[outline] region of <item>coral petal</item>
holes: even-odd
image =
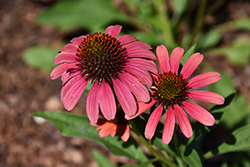
[[[88,82],[85,79],[85,78],[80,75],[79,75],[75,77],[74,77],[63,86],[61,93],[61,97],[64,104],[64,107],[68,110],[72,110],[80,98],[83,92],[86,87]]]
[[[71,43],[66,45],[58,51],[62,52],[60,51],[72,52],[76,53],[78,48],[78,45],[72,44]]]
[[[158,69],[154,62],[152,61],[147,60],[138,58],[131,58],[133,59],[128,59],[128,63],[132,66],[136,66],[143,69],[144,68],[151,72],[156,74],[158,73]]]
[[[113,79],[112,77],[113,87],[114,85],[114,90],[116,94],[117,98],[120,103],[123,110],[128,116],[132,116],[136,113],[137,109],[137,108],[136,104],[135,99],[126,85],[125,85],[118,79]]]
[[[122,46],[124,46],[131,49],[136,49],[139,48],[137,49],[143,48],[148,49],[152,49],[152,47],[148,44],[144,42],[139,41],[135,41],[128,44]]]
[[[122,45],[125,45],[131,43],[135,41],[137,41],[137,40],[134,36],[126,34],[124,35],[123,35],[117,39],[117,40],[121,42]]]
[[[130,133],[130,129],[128,124],[122,124],[118,127],[119,131],[120,135],[121,135],[121,139],[125,142],[127,142],[128,138],[129,140]]]
[[[174,49],[171,54],[170,61],[170,68],[172,72],[177,74],[178,72],[179,67],[182,56],[183,56],[184,50],[183,48],[178,47]]]
[[[165,144],[169,144],[169,143],[171,140],[174,132],[175,124],[175,119],[174,112],[172,107],[169,107],[166,113],[166,116],[164,126],[162,138],[163,143]]]
[[[162,73],[165,72],[169,72],[170,70],[169,57],[168,52],[165,46],[163,45],[161,45],[157,47],[156,50],[156,54],[158,58],[159,65],[162,72]]]
[[[54,64],[59,64],[65,62],[76,62],[76,57],[77,59],[76,53],[70,52],[61,52],[55,57]]]
[[[105,80],[103,80],[100,86],[100,98],[99,100],[101,111],[102,112],[104,117],[108,120],[110,120],[114,119],[116,112],[116,105],[114,96],[112,90],[109,85]]]
[[[83,42],[86,37],[86,36],[83,35],[83,36],[78,37],[74,38],[69,42],[71,42],[77,45],[79,45]]]
[[[198,121],[203,124],[207,126],[211,126],[215,123],[215,119],[214,119],[213,115],[203,108],[198,105],[197,104],[185,101],[183,103],[184,108],[189,115],[190,115]]]
[[[136,114],[132,116],[125,115],[125,119],[130,120],[135,118],[140,115],[155,104],[156,101],[152,99],[151,100],[149,103],[139,102],[138,105],[138,110]]]
[[[187,87],[188,86],[192,88],[195,88],[205,86],[216,82],[220,80],[221,79],[221,75],[219,73],[215,72],[206,72],[208,73],[204,73],[196,76],[189,80]]]
[[[161,105],[159,105],[152,113],[150,116],[148,121],[146,125],[145,132],[145,136],[147,139],[151,139],[152,138],[154,134],[158,123],[161,117],[163,110],[163,106]]]
[[[222,105],[224,103],[225,99],[220,95],[216,93],[207,91],[195,90],[197,91],[190,91],[188,95],[190,97],[193,99],[200,101],[208,102],[211,103],[219,105]]]
[[[186,114],[183,110],[179,105],[174,105],[174,113],[177,120],[179,124],[181,130],[184,135],[188,138],[190,138],[192,135],[192,128],[190,123]]]
[[[202,61],[203,59],[203,55],[199,53],[196,53],[192,55],[187,61],[184,65],[181,71],[181,75],[182,74],[184,79],[186,79],[191,76],[191,75],[199,65]]]
[[[118,25],[114,25],[116,26],[109,26],[106,30],[105,34],[108,34],[115,38],[117,38],[122,28],[122,26]]]
[[[65,64],[61,64],[54,68],[50,75],[51,79],[54,80],[61,76],[62,75],[67,71],[67,69],[75,67],[75,64],[71,63],[63,63]]]
[[[136,48],[130,49],[132,48],[126,48],[128,58],[129,57],[138,57],[142,58],[153,59],[155,60],[156,58],[153,52],[149,51],[148,49],[142,48]]]
[[[122,73],[118,76],[120,76],[120,78],[123,82],[130,90],[138,99],[144,102],[148,102],[150,99],[150,95],[146,87],[141,84],[135,77],[127,73]]]
[[[95,82],[92,86],[89,92],[87,97],[86,108],[87,113],[88,117],[92,123],[97,123],[98,119],[99,111],[98,102],[99,104],[99,99],[100,87],[98,83],[99,82]]]

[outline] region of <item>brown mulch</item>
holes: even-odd
[[[39,124],[29,114],[34,111],[53,110],[58,110],[65,111],[60,100],[60,92],[61,84],[60,80],[50,81],[49,73],[45,73],[30,67],[25,64],[22,58],[22,52],[26,49],[33,46],[40,45],[58,46],[67,43],[64,38],[67,35],[63,32],[51,27],[44,27],[37,24],[34,20],[37,15],[51,5],[56,0],[0,0],[0,167],[91,167],[97,166],[91,154],[93,150],[98,149],[107,156],[116,164],[128,164],[126,158],[113,156],[104,148],[93,142],[78,138],[65,137],[61,135],[57,129],[49,122]],[[227,63],[222,66],[216,62],[221,59],[226,62],[225,58],[217,57],[207,59],[210,64],[216,69],[221,69],[230,73],[238,87],[238,89],[246,95],[250,100],[250,64],[246,67],[235,67]],[[227,5],[228,12],[231,12],[230,18],[234,19],[249,12],[249,2],[243,1],[241,6],[233,1]],[[72,112],[81,115],[85,115],[85,102],[86,96],[83,97]],[[234,12],[233,8],[238,10]]]

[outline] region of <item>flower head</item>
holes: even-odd
[[[100,130],[99,135],[101,138],[105,137],[109,135],[111,135],[111,137],[114,137],[118,131],[120,135],[122,140],[125,142],[129,139],[130,134],[130,130],[128,122],[129,121],[124,118],[125,115],[120,106],[119,104],[117,108],[118,111],[117,111],[115,119],[109,121],[104,118],[99,118],[97,123],[96,124],[90,123],[92,126],[96,126],[97,127],[96,130]]]
[[[171,141],[174,130],[175,124],[175,117],[179,124],[181,130],[184,135],[188,138],[192,136],[192,128],[187,116],[186,112],[198,121],[203,124],[207,126],[212,126],[216,120],[214,118],[208,111],[196,104],[188,101],[188,99],[193,99],[220,105],[224,103],[224,98],[220,95],[212,92],[200,90],[193,90],[196,88],[208,85],[216,82],[220,80],[221,78],[220,74],[216,72],[209,72],[198,75],[190,79],[189,78],[194,71],[199,65],[203,59],[203,55],[196,53],[191,56],[184,65],[180,72],[178,72],[180,63],[184,50],[178,47],[174,49],[172,53],[170,59],[166,47],[162,45],[157,47],[156,52],[158,58],[159,64],[161,71],[158,75],[154,75],[154,82],[151,91],[152,100],[148,103],[143,102],[139,103],[139,110],[137,114],[131,117],[127,116],[125,118],[131,119],[139,115],[156,103],[157,106],[150,116],[145,129],[145,138],[151,139],[155,132],[158,123],[164,109],[166,111],[166,115],[163,132],[162,140],[164,144],[168,144]]]
[[[151,87],[152,82],[152,78],[149,72],[157,73],[158,69],[150,59],[155,59],[154,54],[150,51],[151,47],[147,44],[139,41],[131,35],[124,35],[118,38],[117,39],[122,27],[118,25],[114,26],[110,26],[107,28],[105,33],[96,33],[78,37],[72,39],[70,44],[65,45],[59,52],[54,61],[54,64],[60,64],[51,73],[51,79],[55,79],[61,76],[61,78],[63,85],[61,92],[61,99],[64,105],[67,110],[72,110],[78,101],[87,85],[88,82],[93,83],[87,98],[87,115],[92,123],[97,123],[99,112],[99,105],[104,117],[108,120],[114,119],[116,112],[116,103],[115,99],[117,98],[125,113],[130,116],[134,115],[137,110],[136,102],[134,96],[135,96],[142,101],[146,102],[150,100],[150,96],[148,91],[145,86],[140,83],[142,82]],[[112,93],[115,92],[116,96]]]

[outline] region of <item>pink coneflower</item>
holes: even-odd
[[[112,120],[109,121],[104,118],[99,118],[96,124],[90,123],[93,126],[97,126],[96,130],[100,130],[99,135],[102,138],[107,136],[110,135],[113,137],[115,136],[118,131],[120,135],[122,140],[125,142],[129,139],[130,134],[130,130],[128,122],[124,117],[125,115],[120,106],[118,106],[117,109],[116,117]]]
[[[51,73],[51,79],[55,79],[61,76],[63,86],[61,92],[61,99],[64,105],[67,110],[72,110],[81,96],[89,81],[93,84],[89,92],[87,99],[87,115],[92,123],[97,123],[99,112],[99,105],[104,117],[108,120],[114,119],[116,112],[116,103],[115,99],[117,98],[125,113],[130,116],[134,115],[137,110],[136,102],[134,96],[144,102],[148,102],[151,99],[149,93],[145,86],[140,83],[138,79],[147,85],[152,85],[152,78],[149,72],[156,73],[158,69],[150,59],[155,59],[155,55],[150,51],[151,47],[147,44],[139,41],[134,37],[130,35],[124,35],[118,38],[117,39],[122,27],[118,25],[107,27],[106,33],[96,33],[78,37],[71,40],[72,43],[65,45],[59,52],[54,61],[54,64],[60,64]],[[116,97],[114,96],[113,91],[115,92]]]
[[[203,124],[207,126],[212,126],[215,121],[214,117],[206,110],[198,105],[194,103],[187,101],[189,98],[197,100],[211,103],[220,105],[224,103],[224,98],[220,95],[212,92],[200,90],[193,90],[193,89],[211,84],[216,82],[220,80],[221,78],[220,74],[216,72],[209,72],[198,75],[190,79],[188,79],[201,62],[203,59],[203,55],[196,53],[191,56],[184,65],[179,74],[178,72],[180,61],[184,52],[182,48],[178,47],[174,49],[172,53],[170,59],[166,47],[162,45],[157,47],[156,52],[158,59],[159,65],[162,73],[154,76],[154,82],[151,91],[152,98],[151,102],[147,103],[143,102],[139,103],[139,110],[137,114],[132,117],[126,116],[126,118],[131,119],[139,115],[156,103],[157,106],[150,116],[145,129],[145,138],[151,139],[153,136],[163,111],[163,108],[166,112],[166,115],[163,132],[162,139],[163,143],[167,144],[171,141],[174,130],[175,124],[175,117],[179,124],[181,130],[184,135],[189,139],[192,135],[192,128],[187,116],[185,112],[186,112],[198,121]]]

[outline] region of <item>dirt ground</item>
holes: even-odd
[[[50,122],[40,123],[36,122],[29,114],[34,111],[51,110],[58,110],[65,111],[60,100],[60,92],[61,84],[60,80],[51,81],[48,73],[41,72],[26,65],[22,59],[22,52],[27,48],[38,45],[45,45],[56,46],[65,44],[69,41],[66,33],[50,27],[43,27],[34,22],[36,15],[49,7],[55,0],[0,0],[0,167],[84,167],[93,167],[97,166],[91,155],[91,151],[95,149],[101,150],[104,153],[116,164],[127,164],[128,160],[123,157],[116,157],[112,155],[104,148],[90,141],[78,138],[63,137],[59,132]],[[214,68],[224,70],[230,73],[239,91],[244,93],[250,100],[250,66],[238,68],[231,66],[223,57],[211,57],[206,59]],[[235,0],[230,2],[225,6],[225,10],[229,13],[227,19],[230,20],[243,16],[250,15],[250,1]],[[82,115],[86,114],[85,111],[85,102],[86,96],[83,97],[72,112]],[[228,38],[232,40],[232,36],[225,36],[223,40],[226,42]],[[223,60],[224,63],[218,65],[219,60]]]

